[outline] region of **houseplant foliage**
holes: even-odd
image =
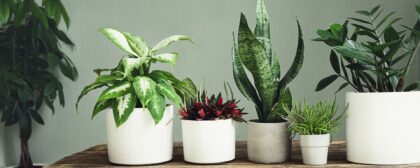
[[[175,52],[165,53],[157,53],[160,49],[164,48],[177,41],[184,40],[191,41],[190,37],[182,35],[175,35],[164,39],[152,47],[149,47],[142,37],[130,33],[124,32],[109,28],[104,28],[99,31],[113,43],[127,54],[123,57],[115,68],[111,69],[95,69],[95,72],[99,75],[94,82],[84,88],[78,98],[76,109],[81,98],[89,92],[102,87],[108,87],[100,95],[93,109],[92,118],[107,108],[112,108],[116,125],[119,126],[125,122],[133,111],[135,107],[147,108],[156,124],[162,119],[166,106],[166,98],[174,103],[179,104],[195,96],[196,90],[194,83],[189,78],[182,80],[177,79],[172,73],[160,70],[150,70],[152,63],[160,62],[175,65],[178,58],[179,54]],[[105,70],[109,74],[102,74]]]
[[[335,100],[332,104],[327,101],[322,101],[317,103],[314,105],[308,105],[305,101],[303,105],[299,103],[300,104],[294,104],[292,110],[287,106],[283,107],[287,115],[285,117],[290,124],[289,129],[293,136],[298,134],[303,135],[314,135],[329,134],[337,131],[337,127],[344,121],[345,117],[345,113],[337,113],[337,104]]]
[[[256,12],[257,18],[256,24],[254,32],[251,31],[243,14],[241,16],[238,34],[238,45],[234,42],[232,51],[233,59],[233,75],[237,86],[241,93],[248,99],[254,103],[258,116],[259,122],[279,122],[284,121],[281,116],[284,112],[282,108],[282,104],[292,105],[292,97],[289,88],[286,86],[296,77],[302,66],[304,57],[304,45],[300,26],[298,21],[298,31],[299,33],[297,51],[293,62],[286,74],[281,79],[280,65],[276,54],[273,54],[270,35],[270,22],[263,0],[258,0]],[[251,73],[254,80],[252,84],[246,73],[245,68]]]
[[[245,113],[243,113],[243,109],[240,109],[237,105],[238,101],[233,98],[233,94],[231,94],[229,99],[228,91],[226,94],[226,98],[229,100],[224,101],[220,92],[217,96],[212,94],[209,98],[207,91],[202,91],[200,96],[200,92],[196,99],[191,101],[188,106],[181,108],[179,112],[182,117],[181,119],[186,120],[212,120],[229,119],[231,118],[236,121],[241,122],[246,122],[242,117]],[[229,89],[230,91],[230,86]]]
[[[420,38],[420,21],[418,20],[412,28],[402,25],[406,29],[401,31],[396,30],[394,26],[402,19],[400,18],[393,18],[394,11],[387,14],[382,14],[383,9],[377,6],[368,11],[362,10],[355,12],[362,16],[358,18],[350,18],[343,24],[332,24],[329,29],[316,31],[320,37],[314,40],[323,42],[332,48],[330,55],[330,61],[335,73],[321,80],[316,87],[316,91],[320,91],[339,78],[346,80],[339,88],[337,92],[349,85],[359,92],[394,92],[414,90],[420,88],[420,82],[415,82],[406,86],[406,78],[418,49]],[[348,30],[350,26],[354,27],[354,32],[349,36]],[[420,17],[420,6],[416,6],[416,12]]]
[[[0,106],[1,120],[7,126],[18,124],[21,143],[21,153],[19,167],[34,167],[29,153],[28,142],[32,132],[32,120],[43,125],[44,121],[39,113],[39,110],[44,101],[54,114],[53,102],[58,97],[60,105],[65,106],[63,87],[58,78],[60,72],[66,77],[72,80],[77,79],[77,72],[75,67],[69,58],[62,50],[61,45],[73,47],[73,42],[67,37],[66,33],[59,29],[59,23],[63,20],[68,29],[70,23],[70,19],[61,1],[57,0],[43,0],[41,4],[37,4],[34,0],[1,0],[0,4]]]

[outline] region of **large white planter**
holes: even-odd
[[[182,124],[182,131],[183,145],[184,157],[185,161],[193,163],[204,164],[208,164],[221,163],[233,160],[235,157],[235,125],[233,119],[227,119],[225,120],[199,121],[189,120],[181,120]]]
[[[281,163],[286,161],[290,158],[291,150],[291,145],[290,134],[288,130],[288,122],[276,123],[263,123],[255,122],[252,120],[247,123],[247,145],[248,159],[253,162],[258,163]]]
[[[330,134],[324,134],[322,135],[300,135],[300,145],[302,153],[303,163],[309,165],[323,165],[327,163],[328,153],[328,148],[331,141],[330,140]]]
[[[420,96],[420,92],[391,92],[387,93],[346,93],[346,101],[349,105],[347,113],[348,115],[346,123],[347,151],[347,159],[352,162],[368,164],[403,164],[416,163],[420,162]]]
[[[172,133],[173,129],[172,125],[173,113],[173,105],[166,107],[162,120],[156,125],[149,112],[147,109],[140,108],[136,108],[132,113],[126,122],[117,128],[114,119],[111,108],[107,110],[107,142],[109,161],[113,163],[127,165],[137,165],[154,164],[169,161],[172,159],[173,147],[173,137]]]

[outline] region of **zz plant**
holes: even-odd
[[[243,14],[241,16],[238,34],[238,45],[234,42],[232,51],[233,59],[233,74],[235,82],[239,90],[245,97],[254,103],[257,113],[259,122],[281,122],[285,120],[281,117],[284,112],[281,104],[292,105],[292,98],[291,93],[287,85],[296,77],[302,66],[304,57],[304,45],[300,26],[298,21],[298,34],[299,32],[297,51],[293,63],[287,73],[281,79],[280,65],[276,54],[273,54],[272,49],[270,35],[270,21],[263,0],[257,0],[256,14],[257,18],[256,25],[254,32],[251,31]],[[254,86],[250,81],[245,71],[244,66],[251,73],[254,80]]]
[[[190,37],[181,35],[175,35],[164,39],[150,48],[142,37],[126,32],[122,32],[109,28],[104,28],[99,31],[113,43],[127,54],[120,61],[117,67],[112,69],[95,69],[95,72],[99,75],[93,83],[85,87],[79,96],[76,105],[76,109],[81,98],[89,92],[102,87],[108,87],[100,95],[93,109],[92,118],[102,111],[107,108],[112,108],[116,125],[119,126],[125,122],[133,111],[135,107],[140,107],[147,108],[156,124],[162,119],[166,106],[166,98],[177,104],[181,104],[185,100],[189,100],[195,96],[196,88],[194,84],[189,78],[182,80],[177,79],[172,73],[166,71],[158,70],[150,71],[151,64],[158,62],[167,63],[174,65],[179,56],[177,52],[163,53],[156,53],[161,49],[168,46],[172,43],[177,41],[184,40],[192,41]],[[109,74],[100,74],[105,71]]]
[[[332,24],[329,29],[316,31],[320,37],[314,40],[323,42],[332,48],[330,55],[330,61],[335,73],[321,80],[316,87],[316,91],[320,91],[332,83],[338,78],[342,78],[345,82],[338,88],[337,92],[349,85],[359,92],[394,92],[414,90],[420,88],[420,82],[415,82],[407,86],[405,86],[408,73],[414,58],[419,48],[420,34],[420,20],[418,19],[413,28],[402,25],[407,30],[398,31],[394,28],[394,24],[401,20],[401,18],[395,18],[390,20],[395,12],[391,12],[383,16],[379,5],[368,11],[361,10],[355,12],[363,16],[360,18],[350,18],[343,24]],[[348,31],[349,23],[354,27],[354,31],[349,38]],[[420,19],[420,6],[416,6],[417,15]],[[403,63],[404,59],[407,62]]]
[[[54,114],[54,108],[53,103],[57,97],[61,106],[65,105],[63,86],[59,79],[61,74],[72,80],[77,79],[77,71],[71,60],[62,50],[62,46],[74,47],[73,42],[67,37],[66,33],[59,29],[59,23],[63,20],[68,29],[70,23],[70,19],[63,5],[60,0],[44,0],[39,3],[33,0],[0,0],[0,106],[1,122],[4,122],[7,127],[16,124],[19,126],[19,134],[21,145],[21,151],[19,167],[33,167],[33,163],[29,152],[28,141],[32,134],[32,126],[34,121],[40,124],[44,125],[44,121],[39,113],[44,101]]]

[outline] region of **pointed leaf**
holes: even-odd
[[[331,75],[321,80],[318,84],[315,91],[319,91],[322,90],[333,82],[338,78],[338,75]]]
[[[134,51],[139,56],[144,57],[148,56],[149,50],[149,46],[148,48],[147,44],[142,37],[126,32],[121,33],[124,35],[127,40],[127,41],[129,45],[133,52]]]
[[[420,87],[420,81],[416,81],[418,82],[415,82],[406,87],[404,90],[404,91],[408,92],[406,91],[418,90]]]
[[[30,110],[30,114],[35,121],[42,125],[44,125],[44,122],[42,118],[36,110]]]
[[[0,1],[0,24],[4,24],[9,20],[10,14],[10,8],[6,1],[2,0],[4,1]]]
[[[112,106],[115,100],[116,99],[107,99],[105,100],[96,102],[96,103],[93,110],[91,118],[92,119],[99,113],[108,108]]]
[[[356,13],[361,14],[366,16],[370,16],[371,15],[369,11],[359,10],[360,11],[356,11]]]
[[[122,63],[124,67],[124,76],[132,75],[131,74],[131,73],[133,70],[138,68],[149,59],[145,57],[138,57],[136,58],[124,58],[122,59]]]
[[[331,49],[330,58],[330,62],[334,70],[337,74],[340,74],[340,66],[339,62],[338,57],[334,51],[332,50]]]
[[[272,67],[273,76],[275,81],[278,82],[280,81],[281,69],[279,68],[281,68],[279,63],[277,54],[275,52],[273,60]]]
[[[271,65],[272,57],[272,51],[270,35],[270,25],[269,16],[268,16],[264,2],[264,0],[259,0],[257,1],[256,14],[256,18],[257,18],[256,22],[256,26],[254,32],[255,35],[257,39],[258,39],[265,49],[266,54],[268,59]]]
[[[100,96],[99,97],[98,101],[102,101],[108,99],[120,97],[124,95],[125,95],[131,91],[131,84],[129,81],[125,80],[120,82],[119,82],[111,86],[102,92]]]
[[[173,87],[166,83],[158,83],[156,86],[156,92],[167,98],[172,101],[176,106],[180,105],[180,98]]]
[[[166,53],[155,55],[152,56],[152,58],[158,61],[165,63],[169,63],[173,65],[175,65],[176,62],[179,56],[178,53],[174,52],[170,52],[172,53]]]
[[[165,110],[166,106],[165,99],[159,94],[155,94],[151,96],[151,100],[147,103],[147,108],[149,111],[152,117],[155,122],[155,124],[158,124],[161,120],[163,117]]]
[[[273,107],[273,108],[270,114],[268,115],[267,120],[269,122],[280,122],[284,120],[282,117],[286,116],[288,114],[284,111],[283,107],[285,106],[289,108],[290,109],[292,105],[292,97],[291,92],[289,88],[287,88],[281,95],[278,101]]]
[[[183,41],[185,40],[193,42],[191,38],[191,37],[183,35],[174,35],[164,39],[155,45],[150,51],[150,53],[153,53],[160,49],[168,46],[172,43],[178,41]]]
[[[140,101],[141,101],[142,105],[147,105],[150,100],[152,99],[155,94],[156,83],[151,78],[143,76],[138,76],[133,79],[133,86],[136,94]]]
[[[103,28],[99,31],[102,32],[104,36],[108,38],[111,42],[118,46],[119,48],[128,53],[132,55],[139,56],[139,55],[132,50],[126,38],[123,33],[122,33],[117,30],[109,28]]]
[[[388,18],[394,14],[395,14],[395,11],[391,12],[384,17],[377,25],[376,27],[378,28],[382,26],[387,20]]]
[[[129,93],[121,97],[116,98],[113,104],[113,113],[115,122],[118,128],[120,126],[125,122],[126,122],[130,115],[133,111],[136,105],[137,100],[135,95],[133,93]]]
[[[349,83],[343,83],[337,90],[335,93],[336,94],[343,89],[349,85]]]

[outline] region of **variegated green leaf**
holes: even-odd
[[[172,53],[165,53],[154,55],[153,54],[152,58],[160,62],[167,63],[171,63],[169,64],[175,65],[176,62],[179,56],[178,53],[174,52],[170,52]]]
[[[164,97],[159,94],[155,94],[151,96],[151,100],[147,103],[147,108],[149,111],[156,125],[157,124],[162,120],[165,110],[166,106],[166,103]]]
[[[104,28],[99,31],[102,32],[104,36],[108,38],[111,42],[118,46],[119,48],[132,55],[139,56],[139,55],[132,50],[126,38],[123,33],[122,33],[117,30],[109,28]]]
[[[291,92],[289,88],[287,88],[282,94],[281,92],[279,99],[273,107],[272,111],[271,112],[268,116],[267,119],[268,122],[279,122],[285,120],[281,117],[285,117],[286,114],[283,108],[285,106],[291,109],[292,105],[292,97]]]
[[[300,27],[299,21],[297,21],[298,29],[298,43],[296,52],[294,60],[291,66],[285,75],[281,80],[279,84],[279,88],[280,92],[282,90],[296,77],[300,70],[302,66],[304,58],[304,42],[303,42],[301,26]]]
[[[6,1],[2,0],[4,1],[0,1],[0,24],[5,24],[8,20],[10,16],[10,8]]]
[[[180,41],[187,40],[192,42],[192,40],[189,36],[181,35],[174,35],[164,39],[156,44],[150,51],[150,53],[153,53],[160,49],[168,46],[172,43],[178,41]]]
[[[99,113],[107,108],[109,108],[113,103],[114,99],[107,99],[105,100],[96,102],[96,104],[95,104],[91,118],[92,119]]]
[[[133,86],[136,94],[140,101],[141,101],[142,105],[147,105],[148,103],[152,98],[155,93],[156,83],[151,78],[143,76],[137,76],[139,77],[135,77],[133,81]]]
[[[180,103],[180,98],[173,87],[170,85],[166,83],[158,83],[156,86],[156,92],[162,95],[172,101],[175,105],[179,105]]]
[[[277,54],[275,52],[273,60],[272,67],[273,76],[275,81],[278,82],[280,81],[281,70],[280,67],[281,69],[279,62]]]
[[[251,101],[255,104],[256,108],[262,108],[262,105],[259,97],[254,87],[250,81],[246,73],[242,64],[241,58],[240,58],[236,43],[235,42],[235,37],[233,40],[232,54],[233,60],[232,64],[233,70],[233,75],[235,83],[237,86],[239,90],[247,99]],[[262,114],[258,114],[259,116]]]
[[[160,70],[155,70],[150,73],[146,75],[154,80],[154,81],[159,82],[166,82],[177,83],[182,82],[176,78],[172,73],[166,71]]]
[[[258,0],[257,3],[256,12],[256,16],[257,20],[256,21],[256,28],[255,26],[254,34],[264,47],[266,52],[267,57],[271,65],[272,57],[272,51],[270,35],[270,23],[269,16],[268,16],[264,2],[264,0]]]
[[[124,81],[119,82],[111,86],[102,92],[100,96],[99,97],[98,101],[102,101],[108,99],[120,97],[130,92],[131,90],[131,83],[128,81],[124,80]]]
[[[138,36],[135,35],[127,32],[124,32],[123,34],[127,40],[128,43],[131,49],[140,56],[142,57],[146,57],[147,56],[149,52],[149,48],[147,44],[142,37]]]
[[[276,85],[273,79],[273,75],[269,61],[267,58],[264,47],[261,44],[255,37],[252,33],[248,26],[245,16],[242,13],[240,22],[238,44],[239,54],[242,62],[246,68],[250,71],[253,76],[255,85],[258,91],[262,103],[262,107],[263,117],[265,118],[270,112],[274,102],[275,93],[275,89]]]
[[[139,68],[143,63],[147,62],[148,58],[146,57],[139,57],[135,58],[124,58],[122,59],[122,63],[124,67],[124,76],[126,76],[130,75],[133,70]]]
[[[126,122],[130,115],[133,111],[136,105],[137,100],[135,95],[133,93],[129,93],[121,97],[116,98],[112,106],[113,108],[113,113],[115,122],[118,128],[120,126],[125,122]]]

